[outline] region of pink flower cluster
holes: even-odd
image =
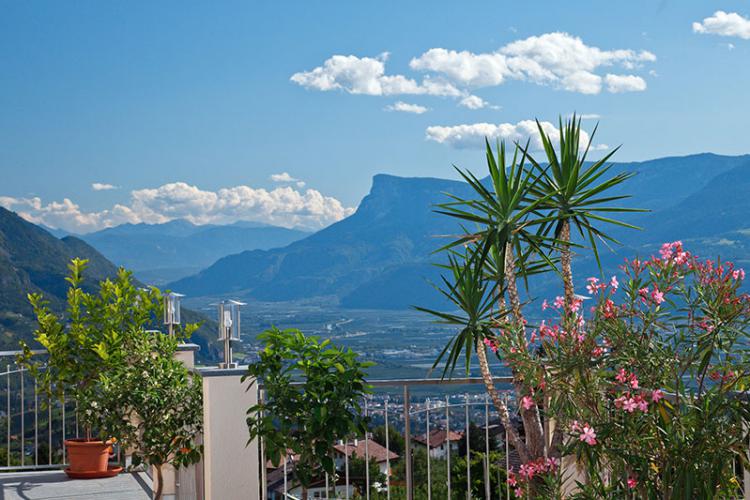
[[[615,375],[615,380],[621,384],[627,384],[634,389],[639,389],[639,382],[637,376],[633,373],[629,373],[623,368],[621,368],[616,376]]]
[[[648,409],[649,402],[644,394],[638,394],[632,395],[629,391],[614,400],[615,407],[629,413],[632,413],[636,410],[646,413]],[[651,392],[651,401],[655,403],[662,399],[664,395],[662,391],[657,389]]]
[[[498,348],[499,346],[497,342],[497,341],[488,338],[484,338],[483,342],[493,353],[497,353]]]
[[[591,446],[597,445],[596,434],[594,428],[587,423],[585,423],[582,425],[576,420],[574,420],[571,425],[571,431],[576,434],[579,434],[579,441],[584,442]]]
[[[640,288],[638,292],[641,299],[644,303],[652,302],[656,305],[659,305],[665,302],[664,292],[660,291],[655,284],[652,291],[647,287]]]
[[[521,465],[517,474],[512,469],[508,471],[508,484],[513,487],[515,496],[519,498],[523,496],[523,491],[522,487],[523,483],[528,483],[532,481],[534,477],[542,474],[551,473],[557,470],[559,466],[559,460],[555,458],[549,458],[541,457],[533,461]]]
[[[684,251],[681,240],[669,243],[664,243],[661,247],[659,252],[663,262],[668,263],[673,263],[679,265],[683,265],[687,263],[690,255],[687,251]]]
[[[588,283],[586,287],[587,291],[592,295],[596,294],[600,291],[605,289],[609,287],[612,294],[619,288],[619,283],[616,276],[612,276],[609,283],[600,283],[599,279],[595,277],[590,277],[586,279]]]
[[[709,377],[712,381],[725,383],[734,379],[736,375],[734,371],[730,370],[726,373],[722,373],[716,370],[714,370],[709,373]]]
[[[546,299],[543,302],[541,307],[543,311],[552,308],[559,310],[564,309],[565,304],[565,300],[563,296],[556,296],[556,297],[551,305]],[[575,312],[580,310],[582,303],[582,299],[575,298],[571,306],[571,312]]]

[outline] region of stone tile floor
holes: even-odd
[[[51,499],[60,500],[64,499],[129,500],[146,500],[151,498],[151,479],[144,473],[122,473],[116,477],[103,479],[71,480],[61,471],[49,471],[19,472],[0,473],[0,500],[42,500]]]

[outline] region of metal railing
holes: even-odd
[[[363,402],[363,412],[371,421],[367,434],[341,442],[336,450],[337,477],[324,476],[315,487],[308,489],[308,498],[348,498],[380,499],[403,498],[410,500],[416,498],[474,498],[499,499],[511,498],[505,472],[511,467],[508,430],[504,428],[498,433],[494,432],[500,420],[484,389],[483,378],[472,377],[453,379],[406,379],[369,381],[376,391]],[[264,445],[261,439],[261,490],[266,498],[300,498],[300,488],[294,481],[294,457],[284,457],[278,467],[268,468]],[[384,485],[372,481],[369,464],[364,467],[364,478],[350,475],[353,456],[370,464],[374,460],[385,479]],[[496,377],[495,384],[509,389],[500,391],[507,405],[515,406],[510,377]],[[402,434],[405,445],[401,456],[392,456],[393,429]],[[480,457],[482,470],[478,478],[472,476],[472,457]],[[373,431],[377,424],[385,430],[379,444],[373,440]],[[385,456],[374,457],[369,446],[385,448]],[[434,446],[431,437],[440,430],[446,434],[437,436],[438,445]],[[456,470],[458,460],[465,460],[466,468],[461,471]],[[479,450],[476,443],[478,432],[483,442]],[[421,470],[415,470],[415,458],[420,460]],[[491,477],[494,471],[502,472],[501,478]],[[428,397],[422,395],[428,387],[431,391]],[[263,389],[259,386],[259,397],[263,398]],[[355,455],[354,450],[360,450],[364,456]],[[364,447],[360,446],[359,440],[364,440]],[[477,482],[482,487],[477,492]]]
[[[64,403],[55,397],[49,397],[40,391],[35,380],[29,376],[28,371],[16,363],[16,357],[22,351],[0,351],[0,422],[6,433],[4,447],[0,438],[0,471],[59,469],[66,466],[66,453],[64,443],[66,439],[79,437],[80,433],[77,403],[64,398]],[[40,350],[33,354],[42,354]],[[4,409],[1,400],[5,402]]]

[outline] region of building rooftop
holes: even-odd
[[[437,429],[430,432],[429,437],[425,434],[414,437],[412,440],[426,446],[429,440],[429,447],[432,448],[438,447],[447,441],[458,441],[462,440],[464,436],[463,432],[449,431]]]
[[[391,451],[385,450],[387,449],[371,439],[366,440],[354,440],[345,445],[341,444],[334,446],[335,450],[342,454],[350,456],[355,455],[359,458],[365,458],[367,453],[371,459],[378,463],[385,462],[387,459],[392,460],[398,459],[399,455]]]

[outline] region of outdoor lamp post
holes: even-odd
[[[170,292],[164,295],[164,324],[167,326],[169,335],[174,335],[174,325],[180,325],[180,306],[181,298],[185,296],[178,293]]]
[[[224,362],[220,364],[220,368],[236,368],[238,365],[233,360],[232,342],[236,342],[240,340],[240,307],[247,304],[234,300],[226,300],[218,304],[219,318],[219,341],[224,343]]]

